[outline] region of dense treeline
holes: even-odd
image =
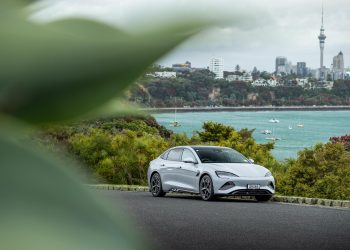
[[[237,131],[232,127],[217,123],[211,122],[204,123],[201,131],[195,132],[191,139],[184,134],[175,134],[161,126],[151,117],[123,117],[93,121],[89,121],[52,128],[47,128],[35,138],[42,144],[56,151],[60,146],[82,163],[84,169],[92,175],[97,182],[120,184],[147,184],[146,175],[148,165],[150,161],[158,156],[167,148],[178,145],[189,145],[202,144],[226,146],[237,150],[249,158],[254,159],[257,163],[269,168],[277,179],[277,190],[280,194],[339,199],[350,199],[350,152],[346,151],[343,144],[335,142],[317,145],[313,148],[300,151],[297,159],[291,159],[284,162],[279,162],[272,156],[273,143],[261,144],[256,143],[252,136],[253,130],[244,129]]]
[[[137,85],[132,88],[128,96],[129,100],[146,106],[157,107],[188,106],[208,106],[213,105],[234,106],[255,105],[259,106],[264,105],[274,105],[278,106],[285,105],[350,105],[350,81],[344,81],[340,80],[335,82],[332,90],[325,89],[321,88],[317,89],[305,89],[292,83],[277,87],[255,87],[248,83],[240,82],[229,82],[225,80],[215,80],[212,73],[205,69],[181,74],[176,78],[155,78],[150,76],[146,76],[140,79]]]

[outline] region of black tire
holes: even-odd
[[[153,196],[156,197],[162,197],[166,194],[165,193],[162,188],[161,178],[159,174],[160,173],[155,173],[151,176],[150,185],[150,190]]]
[[[212,181],[209,175],[204,175],[200,180],[199,186],[199,190],[201,197],[204,201],[207,201],[214,200],[215,196],[214,195],[214,190]]]
[[[255,199],[260,202],[264,202],[269,201],[272,197],[272,195],[262,195],[258,196],[255,196]]]

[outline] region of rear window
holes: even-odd
[[[183,149],[174,149],[170,150],[170,151],[167,156],[167,160],[172,161],[181,161],[181,160]]]

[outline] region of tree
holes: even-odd
[[[261,144],[256,143],[256,142],[252,136],[253,130],[243,129],[237,132],[233,127],[218,123],[212,122],[205,122],[203,125],[203,131],[196,131],[201,141],[213,145],[224,146],[232,148],[240,152],[247,157],[254,159],[257,163],[265,166],[271,170],[276,172],[280,172],[281,166],[274,158],[271,153],[271,151],[273,148],[273,143]]]
[[[240,68],[241,69],[239,65],[237,64],[235,68],[236,73],[237,72],[240,72]]]

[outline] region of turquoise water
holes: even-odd
[[[191,137],[193,131],[200,130],[204,121],[213,121],[232,126],[238,130],[242,128],[256,129],[253,135],[258,143],[267,143],[266,137],[272,136],[262,134],[261,130],[274,130],[274,136],[282,139],[276,142],[273,153],[276,158],[281,159],[285,159],[291,157],[296,157],[298,151],[316,144],[320,142],[327,142],[331,136],[336,136],[350,134],[350,111],[265,111],[263,112],[201,112],[177,113],[177,119],[180,123],[182,127],[171,127],[170,122],[174,120],[174,113],[162,113],[153,115],[160,124],[177,133],[184,132]],[[279,119],[280,123],[270,123],[269,120],[273,118]],[[302,128],[295,126],[300,122],[305,126]],[[292,125],[292,129],[287,128]]]

